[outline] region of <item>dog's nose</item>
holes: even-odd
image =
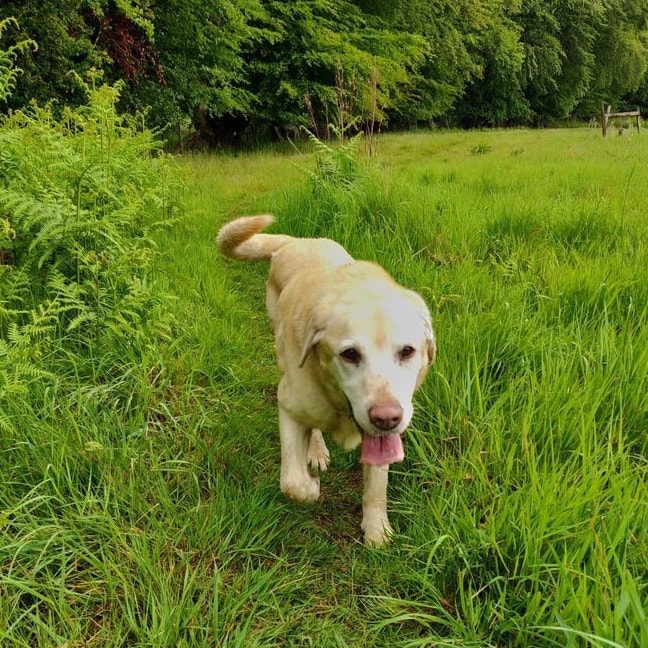
[[[375,405],[370,408],[368,413],[371,423],[377,428],[384,431],[392,430],[398,426],[402,420],[403,416],[403,410],[401,406],[397,404],[391,404],[387,405]]]

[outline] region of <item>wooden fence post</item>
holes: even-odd
[[[638,106],[635,111],[619,112],[611,113],[611,104],[606,107],[601,103],[601,117],[602,133],[604,137],[607,135],[608,120],[613,117],[634,117],[636,122],[637,131],[640,135],[641,127],[640,110]]]

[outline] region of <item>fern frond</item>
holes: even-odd
[[[97,314],[91,311],[86,311],[81,313],[72,319],[68,324],[66,329],[68,333],[72,332],[77,329],[81,327],[82,324],[88,323],[95,324],[97,320]]]
[[[0,408],[0,430],[7,434],[12,435],[16,434],[16,429],[13,424],[9,415]],[[3,395],[0,391],[0,402],[1,404]]]

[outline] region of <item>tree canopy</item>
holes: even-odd
[[[106,81],[123,81],[123,110],[144,112],[150,126],[160,128],[188,122],[216,144],[243,136],[280,136],[302,125],[322,135],[331,127],[361,126],[374,119],[397,126],[432,120],[467,126],[529,124],[597,114],[599,104],[648,104],[648,3],[641,0],[275,0],[43,0],[36,5],[28,0],[5,0],[0,7],[0,19],[15,18],[0,39],[5,48],[30,38],[37,46],[17,52],[21,75],[2,109],[19,108],[31,100],[43,103],[53,99],[60,106],[73,105],[85,99],[77,80],[98,69]]]

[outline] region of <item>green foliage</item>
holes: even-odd
[[[0,102],[5,102],[15,88],[16,80],[21,71],[20,69],[15,67],[14,62],[19,53],[36,47],[35,41],[30,40],[25,40],[10,46],[5,50],[0,50]],[[10,25],[18,26],[16,21],[10,18],[0,19],[0,38]]]
[[[16,50],[24,73],[8,104],[11,109],[55,99],[60,106],[80,105],[85,99],[69,72],[84,77],[91,68],[101,69],[109,82],[125,81],[120,105],[129,111],[147,113],[147,123],[158,128],[192,126],[209,145],[253,140],[305,126],[323,139],[344,112],[346,121],[371,131],[377,123],[403,125],[440,119],[469,126],[530,123],[597,114],[601,102],[613,104],[642,99],[647,72],[648,6],[641,0],[559,0],[549,3],[538,0],[397,0],[390,2],[303,0],[289,3],[272,0],[118,0],[45,0],[37,7],[28,0],[8,0],[0,5],[0,20],[15,16],[21,27],[18,39],[34,38],[38,51]],[[8,51],[10,36],[0,34],[0,44]]]
[[[648,69],[648,7],[643,3],[630,0],[618,0],[609,4],[605,19],[599,28],[594,49],[597,66],[597,70],[592,82],[591,92],[585,104],[588,108],[596,103],[603,103],[617,105],[629,94],[633,94],[645,80]]]
[[[9,108],[19,109],[36,100],[41,105],[53,99],[62,107],[69,104],[78,105],[84,102],[85,95],[69,75],[72,70],[83,77],[90,67],[107,66],[108,60],[104,58],[94,43],[93,27],[85,21],[84,14],[85,8],[74,0],[44,0],[36,4],[22,0],[8,0],[0,5],[0,18],[14,17],[18,23],[17,36],[8,32],[0,41],[0,49],[6,49],[13,38],[20,40],[32,39],[38,47],[30,52],[23,52],[18,59],[22,72],[20,80],[8,101]]]
[[[551,6],[541,0],[524,0],[520,10],[520,17],[523,28],[520,39],[524,49],[524,58],[521,71],[521,81],[530,105],[536,117],[545,117],[556,113],[556,107],[550,104],[555,101],[558,88],[558,80],[563,64],[565,56],[560,40],[560,25],[557,17]]]
[[[110,376],[125,375],[153,354],[159,341],[169,335],[170,320],[167,298],[155,291],[151,277],[157,255],[152,234],[171,219],[173,208],[174,181],[152,135],[115,111],[120,87],[103,86],[89,92],[88,104],[75,110],[66,109],[62,120],[55,119],[50,108],[31,107],[4,119],[0,128],[0,221],[2,225],[0,279],[0,332],[5,341],[1,356],[3,383],[0,405],[12,409],[10,395],[47,376],[50,383],[102,382],[107,393],[114,384]]]
[[[519,2],[504,3],[494,2],[485,2],[477,17],[486,27],[475,44],[475,57],[480,66],[481,74],[468,86],[462,101],[457,103],[455,115],[457,120],[464,125],[493,126],[527,122],[531,114],[522,84],[522,70],[524,59],[524,49],[520,39],[521,27],[515,19],[519,9]]]
[[[341,112],[346,115],[346,126],[351,121],[364,125],[373,118],[383,120],[390,111],[408,97],[413,80],[412,75],[422,62],[426,48],[425,42],[414,34],[396,33],[379,21],[366,16],[350,2],[334,3],[327,0],[302,0],[296,3],[268,2],[268,15],[277,27],[277,35],[271,43],[261,42],[250,55],[252,82],[261,118],[270,124],[307,126],[321,138],[328,137],[329,124],[340,126]]]
[[[345,245],[355,233],[360,232],[366,233],[366,242],[369,247],[375,237],[383,235],[392,236],[396,234],[390,227],[389,215],[393,215],[393,203],[385,198],[385,185],[375,158],[368,156],[362,148],[363,134],[359,133],[352,137],[333,143],[321,140],[310,134],[314,152],[314,166],[303,168],[308,180],[288,196],[287,205],[282,207],[282,223],[297,235],[307,237],[325,236],[336,240]]]
[[[250,88],[245,54],[254,43],[263,40],[271,44],[274,40],[274,32],[269,23],[266,12],[260,0],[237,0],[233,2],[198,0],[190,1],[174,0],[170,2],[151,2],[154,19],[155,47],[164,76],[164,83],[160,84],[156,78],[145,79],[130,91],[129,103],[143,110],[148,106],[155,106],[149,117],[154,125],[163,127],[184,119],[191,119],[198,126],[205,115],[217,117],[250,113],[254,106],[254,95]]]
[[[305,169],[313,185],[336,190],[349,186],[356,182],[361,173],[362,164],[359,160],[359,149],[362,133],[359,133],[345,141],[343,140],[337,145],[331,145],[319,139],[312,134],[308,133],[310,139],[314,146],[316,163],[314,170]]]
[[[467,1],[459,2],[448,0],[420,0],[383,3],[361,2],[361,6],[369,13],[374,13],[383,19],[389,28],[398,32],[417,34],[425,41],[424,57],[410,82],[408,100],[397,103],[394,107],[396,118],[402,122],[411,123],[445,115],[462,95],[468,82],[481,75],[483,69],[474,47],[474,33],[484,29],[481,4]]]

